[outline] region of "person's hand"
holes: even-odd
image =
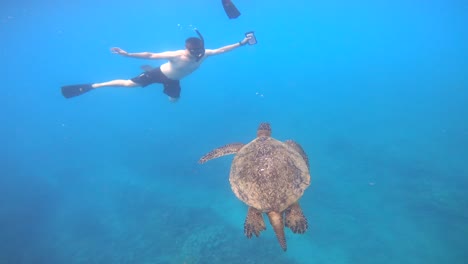
[[[250,37],[246,37],[239,43],[242,45],[243,45],[247,44],[249,40],[251,37],[249,36]]]
[[[123,55],[127,55],[128,53],[120,48],[116,47],[112,47],[114,48],[111,48],[111,52],[115,54]]]

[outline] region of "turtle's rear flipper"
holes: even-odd
[[[244,225],[244,234],[249,238],[251,238],[254,233],[257,238],[259,236],[260,232],[266,229],[266,226],[262,216],[262,212],[252,207],[248,207],[248,212]]]
[[[302,210],[297,202],[295,203],[285,210],[285,225],[290,228],[292,232],[302,234],[306,231],[308,227],[308,223],[307,220],[303,214]]]
[[[200,164],[202,164],[209,160],[223,156],[237,153],[239,149],[240,149],[245,145],[242,143],[235,143],[233,144],[229,144],[213,150],[208,153],[202,157],[199,161]]]

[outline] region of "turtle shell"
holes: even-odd
[[[310,176],[307,164],[303,157],[292,147],[271,137],[262,136],[255,139],[239,150],[233,160],[230,173],[230,181],[231,187],[236,196],[246,204],[264,212],[275,211],[282,212],[301,197],[310,183]]]

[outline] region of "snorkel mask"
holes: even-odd
[[[187,39],[186,42],[186,47],[190,53],[191,55],[195,57],[197,62],[204,56],[205,52],[204,43],[204,39],[200,32],[196,29],[195,30],[195,31],[199,37],[200,38],[192,37]]]

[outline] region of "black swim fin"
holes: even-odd
[[[65,86],[61,87],[62,93],[62,94],[65,98],[69,98],[81,95],[93,89],[91,84],[82,84],[80,85],[73,85]]]
[[[241,13],[239,11],[231,0],[222,0],[222,4],[225,11],[227,15],[230,19],[233,19],[239,17]]]

